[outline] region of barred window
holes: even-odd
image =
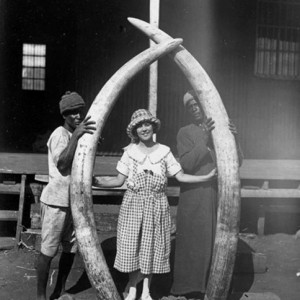
[[[255,75],[260,77],[291,80],[300,79],[300,0],[258,0],[257,14],[256,35],[255,71]]]
[[[23,44],[22,80],[22,90],[45,90],[45,79],[46,57],[46,45],[36,44]]]

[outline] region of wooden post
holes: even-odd
[[[155,116],[157,115],[157,96],[158,74],[158,61],[155,61],[150,65],[149,70],[149,80],[148,101],[148,108],[151,113]],[[160,0],[150,0],[150,11],[149,16],[150,24],[153,26],[158,27],[159,25],[159,12]],[[150,39],[149,43],[151,48],[155,43],[155,42]],[[154,140],[156,140],[156,133],[154,136]]]
[[[21,236],[22,229],[23,225],[22,224],[23,220],[24,206],[25,194],[26,176],[25,174],[22,174],[21,179],[20,189],[19,202],[18,216],[16,232],[16,240],[15,249],[18,249]]]
[[[8,47],[7,42],[9,29],[8,31],[8,20],[9,16],[8,9],[9,4],[8,0],[0,0],[0,67],[1,65],[0,72],[0,99],[7,99],[8,82],[9,82],[7,74],[8,68],[7,49]],[[5,141],[3,129],[1,129],[0,138],[0,144],[4,144]],[[1,120],[4,120],[5,112],[4,105],[0,112],[0,116]],[[4,128],[4,126],[1,127]]]

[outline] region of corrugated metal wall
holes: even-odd
[[[256,20],[256,1],[217,1],[193,0],[189,1],[177,0],[161,1],[160,14],[160,27],[174,37],[180,37],[184,39],[183,45],[190,51],[206,70],[216,86],[220,94],[229,115],[238,128],[239,138],[247,158],[300,158],[299,148],[300,144],[299,129],[299,83],[290,81],[279,81],[254,77],[255,32]],[[116,70],[135,55],[149,46],[146,38],[125,20],[129,15],[148,21],[148,1],[118,1],[88,1],[89,5],[81,8],[78,22],[77,59],[77,77],[79,88],[91,102],[101,87]],[[156,140],[170,146],[176,154],[176,135],[180,127],[188,122],[181,103],[182,95],[189,88],[189,84],[177,67],[167,56],[159,60],[158,69],[159,74],[158,85],[158,116],[162,122],[162,127]],[[103,133],[105,141],[99,150],[102,154],[121,154],[120,149],[129,142],[125,132],[131,114],[136,108],[147,107],[148,73],[146,69],[127,87],[114,108],[108,120]]]
[[[76,66],[76,77],[77,89],[79,89],[90,104],[103,86],[115,72],[136,55],[148,47],[148,43],[147,39],[137,35],[134,29],[129,23],[126,18],[132,14],[144,19],[147,12],[147,7],[143,7],[139,1],[87,1],[79,6],[78,15],[78,24]],[[137,76],[126,88],[120,96],[107,121],[102,134],[104,138],[104,142],[99,149],[101,154],[114,155],[121,154],[122,148],[130,142],[126,135],[126,127],[132,113],[137,108],[147,106],[147,93],[148,75],[147,70]]]
[[[86,99],[91,102],[104,84],[115,71],[137,54],[149,46],[148,38],[136,29],[126,20],[129,15],[147,21],[149,17],[149,1],[88,1],[89,5],[85,5],[79,8],[77,42],[77,60],[76,65],[77,89],[82,92]],[[158,69],[158,105],[157,116],[162,120],[162,127],[157,136],[157,141],[169,145],[176,153],[176,135],[180,127],[186,122],[181,99],[185,91],[190,88],[188,83],[179,69],[168,57],[164,57],[159,60]],[[148,70],[145,70],[134,79],[126,88],[114,108],[104,128],[103,135],[105,141],[99,149],[100,154],[119,155],[121,152],[121,148],[128,144],[129,140],[126,135],[125,129],[134,110],[140,108],[146,108],[148,104]],[[162,1],[160,13],[160,27],[174,37],[182,37],[187,47],[193,47],[197,56],[206,58],[208,64],[208,59],[202,52],[209,52],[206,47],[195,51],[201,41],[205,46],[208,39],[212,38],[206,33],[206,38],[199,32],[195,39],[191,37],[195,29],[199,28],[196,21],[205,22],[198,16],[205,15],[205,10],[200,10],[204,1],[192,1],[187,5],[182,1]],[[195,14],[195,8],[199,9],[199,14]],[[193,29],[189,28],[192,23]]]
[[[0,58],[7,57],[5,79],[2,72],[3,99],[0,100],[1,112],[5,111],[5,123],[1,128],[2,140],[1,151],[32,151],[30,143],[22,144],[33,139],[38,130],[52,130],[63,122],[58,111],[58,102],[61,94],[67,90],[77,90],[90,105],[104,84],[122,65],[149,46],[148,39],[126,21],[128,16],[149,20],[149,0],[115,0],[55,1],[55,6],[37,1],[16,0],[3,2],[9,10],[6,20],[1,20],[10,31],[4,35],[5,48],[0,48]],[[161,4],[160,27],[172,36],[183,38],[183,44],[203,66],[213,81],[221,96],[229,116],[238,127],[240,139],[246,158],[278,158],[300,159],[300,132],[299,128],[300,102],[300,86],[298,81],[259,78],[254,75],[256,28],[256,0],[223,0],[163,0]],[[158,135],[158,141],[169,145],[176,154],[176,135],[179,128],[188,122],[181,103],[182,96],[190,86],[177,67],[168,57],[163,57],[158,64],[159,75],[158,88],[158,116],[162,122],[162,128]],[[103,132],[105,142],[99,149],[100,154],[121,155],[121,149],[129,143],[125,130],[133,110],[147,106],[148,84],[148,69],[134,79],[123,92],[110,115]],[[47,88],[44,94],[23,93],[20,89],[21,53],[22,42],[46,42],[48,51]]]

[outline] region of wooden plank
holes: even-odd
[[[8,185],[6,184],[0,184],[0,194],[19,194],[20,192],[21,184]]]
[[[271,204],[264,207],[266,212],[279,213],[300,213],[300,206],[296,205],[275,205]]]
[[[123,196],[124,192],[126,191],[126,187],[124,186],[119,188],[105,189],[97,188],[93,188],[92,192],[94,196]],[[166,195],[169,197],[178,197],[180,192],[180,187],[178,186],[168,186],[166,190]]]
[[[25,153],[8,153],[0,152],[0,173],[19,174],[41,174],[48,175],[48,163],[47,154]],[[118,161],[121,157],[107,156],[96,156],[94,172],[95,175],[117,175],[116,166]]]
[[[18,216],[17,220],[16,237],[16,241],[15,248],[18,248],[18,244],[20,241],[20,237],[23,227],[23,216],[24,208],[25,190],[26,180],[26,176],[24,173],[21,178],[21,184],[19,200]]]
[[[36,174],[35,176],[35,180],[41,182],[48,183],[49,179],[49,178],[48,174],[44,175],[46,174]]]
[[[94,197],[95,196],[123,196],[125,191],[126,190],[116,190],[118,189],[112,190],[114,189],[109,190],[103,189],[104,190],[100,189],[102,190],[93,190],[92,192]]]
[[[300,189],[272,189],[250,188],[243,188],[241,190],[241,197],[244,198],[300,198]],[[126,190],[126,186],[124,184],[122,187],[116,188],[111,188],[109,189],[93,187],[92,191],[94,196],[122,196]],[[180,186],[168,186],[166,191],[167,197],[178,197],[180,192]],[[36,175],[35,179],[46,184],[48,179],[48,175]],[[41,192],[42,188],[34,190],[40,192],[37,194],[33,191],[34,196],[39,196]]]
[[[248,189],[242,188],[241,191],[241,197],[246,198],[300,198],[300,190],[298,189]]]
[[[9,250],[13,248],[14,248],[14,246],[16,242],[14,237],[0,237],[0,250]]]
[[[267,190],[263,189],[247,189],[241,188],[241,197],[244,198],[300,198],[300,189],[271,189]],[[121,189],[121,188],[116,189],[112,188],[113,189],[93,189],[93,196],[122,196],[126,190],[125,188]],[[171,186],[173,187],[167,187],[166,193],[168,197],[178,197],[180,192],[180,186],[175,186],[177,187]]]
[[[265,160],[245,159],[240,169],[240,179],[259,179],[280,180],[300,180],[300,160]]]
[[[42,172],[42,174],[48,174],[48,167],[47,154],[42,154],[20,153],[5,153],[1,152],[0,155],[0,173],[28,174],[33,174],[37,173]]]
[[[17,221],[18,219],[18,211],[6,210],[1,210],[0,213],[0,221]]]
[[[300,160],[271,160],[249,159],[244,159],[240,171],[240,179],[283,180],[300,180]],[[47,154],[25,153],[8,153],[0,152],[0,173],[29,174],[35,174],[48,175],[48,167]],[[116,167],[118,160],[121,158],[117,156],[96,156],[94,172],[95,175],[110,175],[112,176],[117,174]]]

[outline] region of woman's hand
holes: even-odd
[[[217,169],[215,168],[207,174],[207,178],[210,179],[216,177],[217,177]]]

